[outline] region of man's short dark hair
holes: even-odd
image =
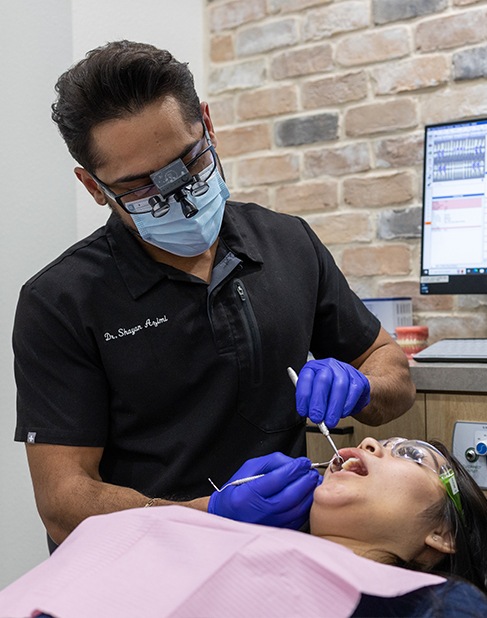
[[[161,50],[151,45],[123,40],[109,43],[88,52],[85,58],[62,74],[55,87],[58,97],[52,107],[52,117],[59,129],[73,158],[87,170],[94,171],[102,163],[92,144],[92,129],[104,121],[123,118],[139,112],[148,105],[167,96],[173,97],[179,104],[183,119],[191,125],[201,119],[200,102],[194,86],[194,79],[186,63],[179,62],[166,50]]]

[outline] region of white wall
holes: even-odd
[[[149,43],[169,50],[180,61],[189,62],[189,66],[195,77],[195,82],[200,98],[204,99],[206,92],[204,77],[204,61],[206,56],[203,39],[205,29],[204,18],[204,10],[205,0],[72,0],[73,8],[73,56],[75,61],[82,58],[87,51],[112,40],[127,39]],[[105,222],[107,215],[107,207],[97,207],[81,183],[77,183],[77,229],[82,238]]]
[[[45,535],[36,510],[23,445],[13,441],[15,422],[15,387],[12,367],[11,334],[18,293],[23,282],[71,244],[104,223],[108,213],[94,203],[71,172],[74,165],[50,117],[50,106],[55,96],[53,87],[59,75],[91,49],[111,40],[123,38],[151,43],[170,50],[179,60],[189,62],[201,98],[205,96],[204,0],[16,0],[12,2],[3,2],[0,23],[0,136],[0,177],[2,197],[0,236],[0,279],[2,288],[0,343],[0,589],[48,556]]]

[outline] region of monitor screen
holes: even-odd
[[[486,162],[487,118],[476,120],[453,122],[425,126],[421,261],[420,292],[424,294],[487,294],[487,187]]]

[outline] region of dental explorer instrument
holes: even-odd
[[[330,434],[330,432],[325,423],[323,421],[317,424],[320,431],[328,440],[334,451],[336,455],[337,462],[335,463],[340,470],[344,461],[339,453],[337,448]],[[297,386],[298,376],[294,370],[290,367],[288,367],[287,370],[289,376],[295,387]]]
[[[209,477],[208,480],[215,489],[216,491],[221,492],[226,488],[230,486],[234,486],[241,485],[265,476],[266,473],[262,473],[257,475],[246,477],[229,482],[224,485],[219,489]],[[326,462],[316,463],[312,463],[310,467],[312,469],[324,467],[330,464],[337,458],[334,456],[332,460]]]

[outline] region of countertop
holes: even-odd
[[[487,363],[461,363],[445,362],[441,363],[419,362],[411,360],[410,365],[412,378],[416,386],[418,392],[459,392],[475,394],[480,394],[487,393]]]

